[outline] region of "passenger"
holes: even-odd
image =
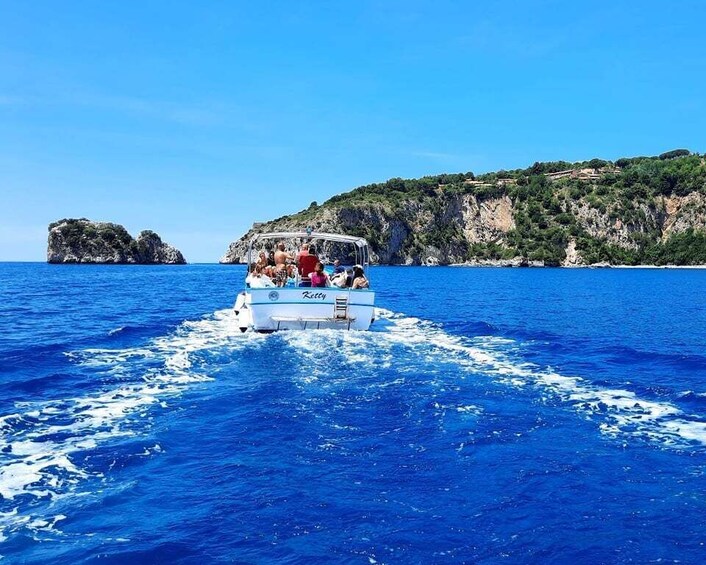
[[[286,286],[296,286],[296,281],[297,269],[294,264],[287,265],[287,273]]]
[[[275,265],[277,266],[281,265],[285,265],[289,262],[293,261],[293,257],[285,251],[285,244],[281,241],[277,246],[277,250],[274,255]]]
[[[305,256],[309,254],[309,244],[304,242],[301,246],[300,250],[296,255],[295,260],[298,266],[300,261],[301,257]]]
[[[263,268],[267,267],[268,265],[267,255],[266,255],[265,251],[260,251],[258,255],[257,264],[261,266]]]
[[[284,287],[286,283],[288,278],[288,270],[286,264],[279,264],[275,267],[271,269],[273,269],[272,279],[276,286]]]
[[[266,242],[264,247],[265,247],[266,254],[267,266],[274,267],[276,263],[275,262],[275,253],[270,242]]]
[[[339,260],[335,259],[333,263],[333,275],[337,275],[341,273],[345,272],[345,268],[341,265]]]
[[[317,262],[314,271],[309,276],[311,283],[311,287],[325,287],[330,286],[330,281],[328,275],[324,271],[323,266],[321,262]]]
[[[258,263],[251,263],[249,267],[248,274],[246,277],[245,282],[246,287],[251,287],[251,283],[254,276],[257,264]]]
[[[251,288],[264,288],[271,287],[275,286],[271,279],[267,275],[263,274],[263,268],[257,263],[254,268],[254,272],[247,278],[251,278],[249,282]]]
[[[337,274],[332,275],[330,278],[331,285],[340,288],[345,288],[347,285],[347,281],[348,277],[345,268],[343,271]]]
[[[369,288],[369,282],[365,275],[363,270],[361,266],[356,265],[353,270],[353,282],[351,288],[354,289],[365,289]]]
[[[316,252],[315,247],[312,245],[308,247],[306,255],[300,255],[298,266],[299,273],[302,279],[300,286],[311,286],[309,278],[310,273],[314,272],[316,264],[319,262]]]

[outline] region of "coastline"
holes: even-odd
[[[524,265],[520,265],[510,262],[469,262],[467,263],[455,263],[446,265],[452,267],[472,267],[495,268],[550,268],[573,269],[682,269],[701,270],[706,269],[706,265],[622,265],[603,264],[581,265],[564,265],[548,266],[534,262]],[[423,266],[441,266],[439,265],[420,265]]]
[[[697,269],[706,269],[706,265],[633,265],[615,265],[610,268],[627,269]]]
[[[374,267],[382,266],[387,267],[434,267],[475,268],[501,268],[505,269],[510,268],[528,269],[548,268],[571,269],[636,269],[640,270],[655,269],[663,269],[706,270],[706,264],[698,265],[613,265],[605,263],[585,265],[563,265],[549,266],[539,262],[530,262],[526,264],[521,264],[517,262],[507,261],[489,261],[485,262],[471,262],[443,264],[434,263],[432,264],[420,264],[416,265],[408,264],[399,264],[373,263],[369,266]],[[217,263],[188,263],[192,265],[201,264],[232,266],[233,265],[246,265],[246,263],[235,263],[219,262]]]

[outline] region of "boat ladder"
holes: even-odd
[[[339,295],[335,297],[334,310],[334,319],[341,320],[346,320],[348,317],[348,295]]]

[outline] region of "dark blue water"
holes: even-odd
[[[271,335],[241,334],[229,313],[243,274],[241,267],[213,266],[158,267],[0,264],[0,553],[8,563],[590,563],[705,562],[706,549],[706,270],[560,270],[441,268],[372,268],[371,276],[382,312],[369,333],[285,332]]]

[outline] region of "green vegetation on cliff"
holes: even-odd
[[[382,183],[366,185],[333,197],[321,205],[315,203],[287,220],[305,225],[329,210],[374,208],[380,210],[388,223],[396,222],[408,232],[402,246],[406,254],[421,253],[423,249],[433,248],[457,259],[506,259],[517,257],[556,266],[567,261],[567,248],[571,242],[584,264],[607,262],[613,264],[706,264],[706,162],[703,156],[678,148],[654,157],[621,158],[614,162],[597,159],[577,163],[559,162],[535,163],[526,169],[504,170],[476,176],[472,173],[447,174],[411,179],[394,178]],[[449,208],[461,198],[471,196],[480,205],[505,198],[511,210],[513,227],[493,238],[469,238],[460,214],[449,214]],[[389,243],[389,234],[374,225],[359,223],[345,228],[367,238],[377,254]],[[413,214],[428,214],[428,219],[422,228],[411,226]]]
[[[123,261],[138,253],[138,244],[122,225],[111,223],[95,223],[85,218],[75,219],[68,218],[51,223],[48,228],[50,232],[56,229],[61,236],[66,247],[72,249],[80,249],[86,254],[98,253],[107,248],[111,249]]]

